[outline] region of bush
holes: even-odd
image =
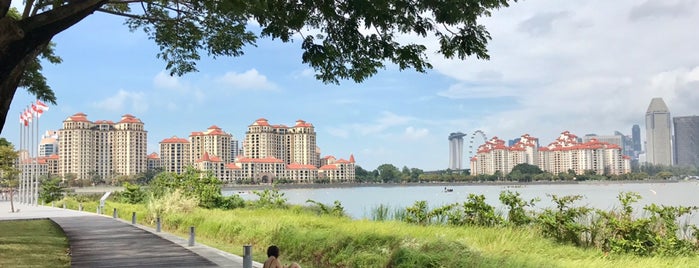
[[[581,222],[588,216],[592,209],[585,207],[574,207],[572,206],[575,201],[582,199],[582,196],[578,195],[564,196],[559,198],[557,195],[549,195],[556,205],[556,209],[545,209],[538,217],[538,223],[540,224],[541,230],[544,236],[550,237],[560,242],[569,243],[579,246],[587,246],[590,242],[588,238],[589,231],[589,227]]]
[[[140,186],[135,184],[131,184],[127,182],[125,182],[123,186],[124,186],[124,191],[121,192],[120,197],[121,202],[125,203],[132,204],[142,203],[145,199],[146,193],[142,190]]]
[[[508,222],[513,225],[518,226],[526,225],[532,222],[533,219],[525,209],[527,207],[534,207],[534,204],[539,201],[538,197],[529,201],[525,201],[520,197],[520,193],[508,191],[504,191],[500,193],[499,199],[501,203],[508,207]]]
[[[266,189],[262,191],[254,191],[252,192],[260,198],[254,203],[256,207],[269,208],[286,208],[287,206],[286,201],[288,200],[284,196],[285,194],[276,189]]]
[[[181,190],[178,189],[166,194],[159,198],[152,196],[149,199],[147,205],[147,210],[151,220],[155,219],[158,217],[163,217],[171,214],[191,212],[196,208],[200,201],[195,197],[184,195]]]
[[[239,195],[235,194],[230,196],[220,198],[218,203],[215,207],[222,209],[228,209],[226,210],[232,209],[241,208],[245,207],[245,200]]]

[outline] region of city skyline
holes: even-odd
[[[158,48],[140,32],[130,33],[121,18],[96,14],[54,38],[57,54],[65,61],[59,65],[44,64],[44,72],[59,101],[49,114],[42,117],[41,131],[59,128],[64,117],[83,111],[92,118],[115,118],[127,113],[136,115],[149,126],[148,152],[157,152],[159,140],[216,125],[242,140],[247,123],[261,116],[275,122],[293,122],[300,118],[313,122],[319,133],[317,144],[325,151],[344,156],[354,154],[363,168],[372,169],[383,163],[433,170],[447,168],[449,149],[444,138],[454,130],[471,133],[479,128],[489,135],[514,138],[526,132],[543,140],[553,140],[562,129],[577,133],[611,133],[618,129],[627,134],[633,124],[644,124],[643,114],[651,97],[662,97],[675,115],[694,115],[699,96],[696,84],[699,79],[699,38],[685,27],[699,23],[699,4],[692,1],[630,1],[523,1],[493,12],[492,17],[482,19],[493,37],[488,47],[492,60],[446,60],[434,55],[436,40],[428,40],[428,54],[435,68],[424,75],[407,70],[400,73],[392,64],[360,85],[344,80],[341,85],[326,85],[312,78],[313,71],[301,63],[299,42],[285,44],[263,39],[257,48],[247,48],[243,57],[234,58],[202,59],[197,66],[201,72],[172,78],[164,71],[165,63],[155,58]],[[15,96],[2,136],[16,144],[19,138],[16,115],[35,99],[20,88]]]

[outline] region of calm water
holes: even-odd
[[[503,207],[498,198],[501,191],[507,190],[519,192],[523,198],[528,199],[538,197],[542,200],[537,203],[535,208],[540,209],[553,206],[547,194],[566,195],[584,195],[583,199],[574,204],[579,205],[585,205],[602,209],[608,209],[619,207],[617,196],[620,192],[638,192],[642,197],[638,204],[639,210],[644,205],[652,203],[667,205],[682,205],[686,206],[699,205],[699,182],[695,181],[674,183],[630,183],[626,184],[608,183],[563,184],[549,185],[529,185],[519,188],[508,188],[502,185],[471,185],[445,186],[453,189],[453,192],[444,192],[445,185],[415,186],[390,186],[306,189],[289,189],[281,190],[292,204],[304,204],[306,200],[310,199],[327,204],[331,204],[336,200],[340,201],[349,215],[355,218],[370,218],[372,209],[381,204],[387,205],[392,208],[411,206],[415,201],[426,200],[431,208],[448,204],[465,201],[469,193],[484,194],[488,203],[498,208]],[[242,194],[245,199],[254,199],[258,196],[250,194]],[[694,224],[699,223],[699,215],[691,217]],[[230,195],[236,191],[224,191],[224,195]]]

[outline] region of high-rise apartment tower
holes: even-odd
[[[63,121],[63,128],[58,131],[59,141],[59,174],[64,177],[69,174],[74,174],[77,179],[93,179],[98,176],[100,180],[107,182],[116,175],[133,175],[145,171],[147,167],[146,159],[147,137],[143,122],[132,115],[123,115],[120,121],[116,123],[105,120],[100,120],[93,122],[87,119],[87,115],[83,113],[77,113]]]
[[[671,133],[671,118],[669,109],[662,98],[653,98],[649,106],[645,117],[646,131],[646,162],[651,164],[666,165],[668,166],[673,164],[672,158]]]
[[[695,166],[699,167],[699,116],[682,116],[682,117],[673,117],[674,127],[674,160],[676,165],[683,166]]]
[[[270,125],[267,119],[260,118],[248,127],[243,147],[245,156],[249,158],[263,158],[272,157],[283,160],[286,165],[293,163],[307,165],[319,166],[320,162],[318,155],[316,153],[316,133],[312,124],[298,119],[293,127],[288,127],[284,125]]]

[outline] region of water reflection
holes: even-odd
[[[306,200],[310,199],[327,204],[332,204],[335,200],[339,200],[345,208],[348,214],[354,218],[370,218],[371,210],[381,204],[394,208],[410,207],[415,201],[426,200],[431,207],[435,207],[465,201],[468,194],[481,194],[485,196],[488,203],[502,210],[502,205],[498,199],[501,191],[507,190],[520,193],[523,198],[527,200],[538,197],[542,200],[536,204],[536,209],[554,206],[547,194],[564,195],[583,195],[583,199],[575,203],[601,209],[611,209],[619,206],[617,195],[621,192],[635,192],[640,194],[643,198],[634,206],[639,210],[645,205],[653,203],[660,205],[681,205],[686,206],[699,205],[699,183],[695,181],[671,183],[591,183],[569,184],[530,185],[512,187],[503,185],[452,185],[382,186],[335,188],[289,189],[282,190],[290,203],[295,204],[305,204]],[[247,199],[254,198],[253,194],[243,191],[242,196]],[[699,224],[699,217],[694,216],[690,220],[695,224]],[[240,191],[224,191],[224,195],[229,195]],[[446,193],[444,187],[454,190]]]

